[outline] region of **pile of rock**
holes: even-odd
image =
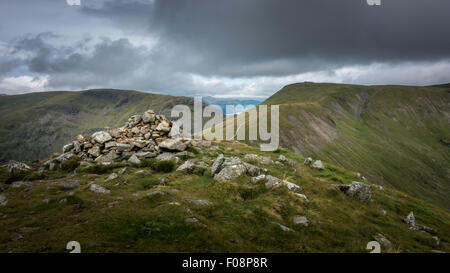
[[[404,222],[409,225],[410,225],[410,230],[416,230],[428,233],[434,235],[438,234],[437,233],[437,230],[434,229],[423,225],[417,224],[416,221],[415,217],[413,212],[411,211],[405,219],[403,219],[403,223]]]
[[[101,164],[107,164],[120,157],[124,158],[128,158],[135,163],[139,163],[139,159],[156,157],[160,152],[164,151],[177,152],[183,151],[192,144],[190,139],[181,138],[179,130],[172,128],[172,122],[167,119],[162,115],[158,115],[152,110],[148,110],[142,115],[133,115],[123,127],[97,132],[86,138],[81,135],[78,136],[76,140],[68,144],[63,147],[63,154],[45,163],[48,164],[60,163],[73,158],[78,157],[85,161],[95,161]]]

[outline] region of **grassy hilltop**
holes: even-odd
[[[287,150],[278,150],[274,152],[260,152],[258,148],[235,142],[212,143],[211,148],[189,148],[196,158],[210,166],[218,154],[240,157],[252,153],[269,157],[275,161],[281,154],[299,163],[296,167],[278,164],[262,165],[258,162],[244,159],[250,163],[267,169],[271,175],[288,180],[301,187],[308,200],[300,198],[283,186],[269,190],[262,183],[251,184],[249,176],[244,175],[235,180],[218,182],[212,178],[209,170],[187,174],[175,170],[183,160],[175,165],[148,160],[139,165],[123,162],[105,166],[89,167],[74,166],[75,171],[57,169],[49,172],[43,177],[28,176],[28,180],[34,177],[30,184],[12,186],[3,192],[9,201],[7,205],[0,208],[0,252],[66,252],[65,247],[68,241],[79,241],[83,252],[367,252],[366,245],[378,232],[391,242],[390,246],[382,244],[381,252],[429,252],[433,250],[450,251],[450,218],[447,211],[423,201],[389,188],[380,189],[372,184],[372,202],[363,203],[339,191],[335,186],[361,180],[354,173],[326,163],[324,171],[314,170],[301,164],[304,159]],[[401,220],[413,210],[418,223],[437,229],[440,242],[438,247],[432,235],[418,231],[413,231]],[[308,226],[293,225],[293,215],[304,215],[310,221]],[[94,193],[88,188],[92,182],[110,190],[109,194]],[[71,190],[63,189],[58,182],[79,181],[79,186]],[[208,200],[210,205],[193,204],[187,200]],[[125,167],[125,172],[112,180],[107,179],[112,172],[118,173]],[[1,170],[1,179],[7,179],[6,168]],[[291,231],[283,231],[279,224],[284,226]]]

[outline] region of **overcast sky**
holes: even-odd
[[[79,90],[91,88],[121,88],[176,95],[194,95],[268,97],[286,84],[306,81],[369,84],[396,84],[423,85],[450,82],[450,0],[381,0],[382,6],[369,6],[365,0],[137,0],[81,0],[81,6],[69,6],[66,0],[0,0],[0,93],[15,94],[48,90]]]

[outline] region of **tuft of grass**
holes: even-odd
[[[160,184],[159,183],[158,179],[155,177],[142,177],[144,178],[139,178],[134,180],[133,182],[137,187],[140,190],[146,190],[151,188],[156,185]]]
[[[79,167],[81,158],[73,158],[75,159],[68,160],[61,163],[60,166],[61,170],[65,171],[69,171],[69,172],[74,170]]]
[[[140,167],[149,167],[153,170],[157,172],[169,173],[173,171],[175,167],[175,163],[173,161],[167,160],[162,160],[162,161],[154,159],[146,159],[141,161]]]
[[[113,163],[115,164],[105,165],[95,165],[87,167],[80,167],[78,168],[82,173],[101,174],[109,173],[113,170],[117,168],[122,168],[129,165],[127,164],[129,163]]]

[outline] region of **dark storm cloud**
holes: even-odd
[[[89,0],[81,1],[81,6],[68,6],[65,0],[5,0],[0,2],[0,90],[9,93],[105,87],[142,90],[180,95],[226,95],[269,96],[286,84],[302,81],[359,83],[357,84],[409,84],[422,85],[450,81],[450,18],[447,14],[450,9],[450,0],[383,0],[380,7],[369,6],[365,0]]]
[[[71,46],[55,46],[49,39],[60,37],[51,33],[44,33],[33,36],[16,40],[11,49],[13,53],[25,52],[29,57],[24,60],[17,58],[10,61],[17,62],[26,67],[30,72],[47,75],[51,75],[50,84],[57,86],[77,86],[81,88],[95,84],[102,80],[107,83],[113,77],[120,77],[132,73],[141,66],[147,56],[147,48],[142,46],[135,46],[130,43],[128,39],[124,39],[112,40],[105,38],[93,45],[91,50],[85,51],[85,43],[90,41],[87,38]]]
[[[109,18],[123,28],[132,30],[137,28],[158,34],[163,44],[171,44],[177,55],[197,56],[195,65],[186,67],[197,73],[236,77],[260,75],[285,75],[351,64],[366,64],[374,62],[427,61],[450,57],[450,17],[447,12],[450,8],[450,0],[402,0],[382,1],[381,7],[371,7],[363,0],[349,0],[343,1],[329,0],[313,1],[285,0],[281,1],[259,0],[232,0],[222,1],[200,0],[156,0],[154,1],[106,1],[103,6],[96,8],[84,7],[83,13]]]

